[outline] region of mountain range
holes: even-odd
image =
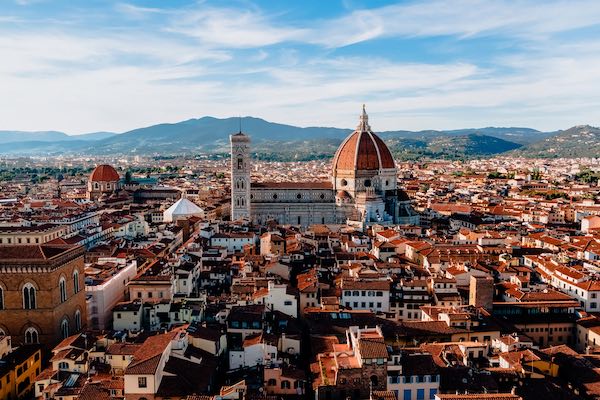
[[[299,127],[271,122],[252,117],[218,119],[213,117],[204,117],[175,123],[165,123],[137,129],[122,133],[98,132],[72,136],[56,131],[28,132],[14,131],[0,131],[0,155],[49,155],[72,154],[100,155],[127,154],[160,155],[228,153],[229,134],[242,130],[251,136],[253,152],[260,158],[284,160],[302,160],[331,157],[342,140],[353,130],[329,127]],[[476,129],[408,131],[404,130],[378,132],[379,136],[386,142],[395,156],[401,159],[413,159],[425,157],[440,158],[461,158],[491,156],[496,154],[507,153],[538,157],[572,157],[597,156],[600,148],[600,129],[584,125],[574,127],[564,131],[543,132],[528,128],[512,127],[508,128],[490,127]]]

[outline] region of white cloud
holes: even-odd
[[[331,21],[317,21],[301,26],[255,9],[212,8],[202,3],[191,9],[165,11],[120,3],[117,9],[131,19],[110,29],[88,26],[33,26],[29,29],[7,28],[0,32],[0,117],[1,129],[58,130],[73,132],[108,130],[121,131],[147,125],[209,115],[224,117],[235,115],[254,115],[274,121],[308,126],[321,125],[353,127],[361,104],[366,102],[374,129],[443,129],[489,125],[520,125],[543,129],[555,129],[583,123],[600,124],[598,117],[600,74],[600,40],[590,36],[586,40],[546,39],[551,33],[598,24],[600,3],[558,2],[540,8],[531,2],[488,2],[463,0],[450,3],[434,1],[390,6],[371,10],[361,10]],[[343,57],[329,47],[344,46],[378,37],[450,35],[465,38],[482,35],[510,35],[528,54],[517,52],[500,56],[492,53],[485,56],[486,68],[473,61],[408,62],[392,61],[386,52]]]
[[[278,26],[271,21],[269,17],[257,10],[226,8],[214,8],[200,3],[197,9],[179,13],[174,17],[166,28],[167,31],[183,34],[198,39],[201,43],[213,46],[222,46],[228,48],[249,48],[267,46],[288,41],[298,40],[305,35],[305,30],[291,27]]]

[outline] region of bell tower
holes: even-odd
[[[231,153],[231,219],[236,220],[242,218],[250,218],[250,182],[250,137],[244,134],[241,131],[236,134],[230,135]]]

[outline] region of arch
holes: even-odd
[[[66,279],[64,278],[66,277],[62,276],[59,279],[60,303],[66,302],[67,298]]]
[[[81,321],[81,312],[78,308],[74,313],[75,329],[78,333],[80,331],[82,326]]]
[[[30,282],[28,282],[23,286],[22,290],[23,308],[26,309],[37,309],[36,289],[34,285]]]
[[[64,339],[68,337],[69,335],[69,324],[67,319],[65,317],[61,322],[60,329],[62,338]]]
[[[30,328],[27,328],[24,335],[25,339],[25,344],[35,344],[39,343],[39,333],[37,329],[33,327],[28,327]]]
[[[378,377],[376,375],[372,375],[370,378],[370,382],[373,388],[378,386]]]
[[[78,270],[74,270],[73,275],[73,280],[74,292],[75,294],[79,292],[80,291],[79,278],[79,272]]]

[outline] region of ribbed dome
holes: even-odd
[[[386,144],[376,135],[372,132],[368,122],[368,117],[363,105],[363,110],[358,127],[350,136],[345,139],[338,149],[333,160],[334,175],[336,170],[368,170],[391,169],[395,168],[395,162]]]
[[[114,182],[119,181],[120,177],[116,170],[112,166],[104,164],[105,165],[100,165],[95,168],[90,176],[90,181],[95,182]]]

